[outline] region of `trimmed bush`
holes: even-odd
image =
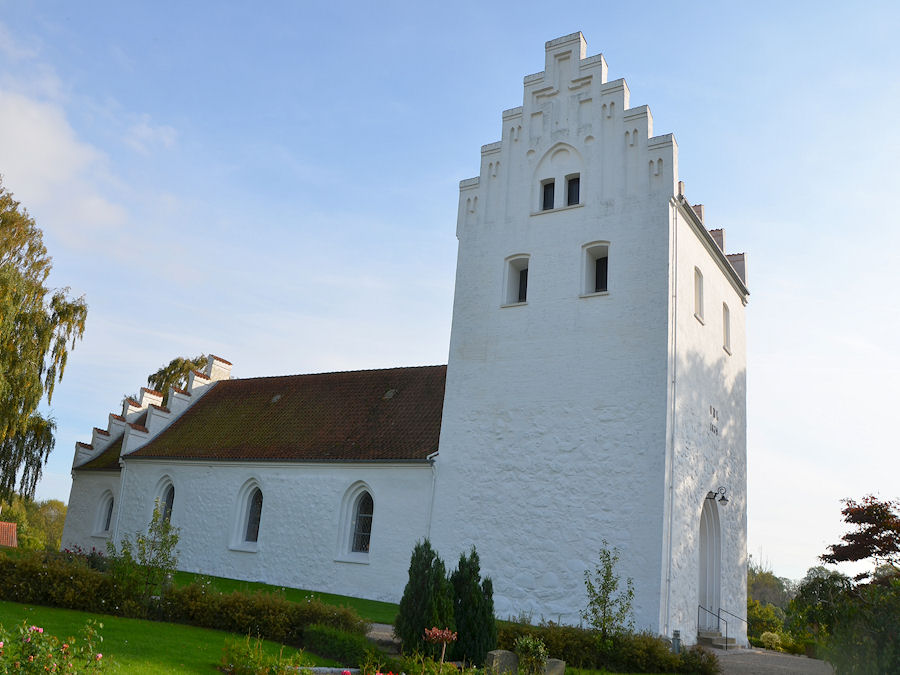
[[[327,626],[314,624],[306,628],[304,632],[304,647],[321,656],[334,659],[348,666],[358,666],[366,660],[367,653],[373,650],[373,645],[367,638],[358,634],[350,633]]]
[[[455,624],[458,637],[453,650],[454,658],[478,666],[482,665],[487,653],[495,648],[497,643],[497,625],[494,616],[493,591],[491,578],[481,579],[479,558],[474,545],[469,555],[461,555],[456,570],[452,573],[450,580],[453,590],[453,604]]]
[[[765,649],[774,650],[780,650],[781,644],[781,638],[777,633],[766,631],[761,634],[760,639]]]
[[[451,585],[446,576],[444,563],[432,548],[428,539],[415,544],[411,557],[408,581],[399,605],[399,611],[395,624],[395,633],[402,643],[403,652],[410,653],[416,651],[434,655],[435,646],[424,642],[424,630],[434,627],[455,630]]]
[[[84,563],[56,554],[51,555],[34,554],[17,558],[0,555],[0,598],[16,602],[58,607],[131,618],[148,618],[224,630],[241,634],[248,634],[300,647],[304,644],[304,630],[314,624],[325,626],[364,638],[369,626],[354,610],[328,605],[314,598],[296,604],[276,594],[237,592],[222,594],[202,584],[166,588],[161,598],[145,603],[141,602],[140,588],[119,583],[113,576],[90,568]]]
[[[673,654],[667,641],[661,638],[644,633],[628,633],[624,632],[602,641],[598,632],[571,626],[560,625],[550,622],[535,626],[504,622],[498,628],[498,648],[514,651],[516,639],[524,635],[540,639],[546,646],[550,658],[557,658],[566,661],[567,665],[582,669],[605,669],[617,672],[673,672],[702,675],[714,675],[721,672],[716,656],[699,647],[684,651],[678,655]]]

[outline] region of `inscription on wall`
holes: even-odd
[[[710,417],[709,430],[713,435],[718,436],[719,431],[718,426],[719,419],[718,410],[714,407],[710,405],[709,410]]]

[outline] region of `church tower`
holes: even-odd
[[[457,555],[475,544],[485,573],[493,577],[498,617],[524,614],[576,624],[586,603],[583,574],[594,567],[604,541],[622,551],[617,572],[635,580],[635,627],[669,635],[678,629],[687,640],[731,612],[744,616],[746,604],[746,449],[744,309],[748,298],[743,254],[725,255],[723,231],[704,227],[702,206],[688,204],[678,179],[677,146],[672,134],[655,136],[648,106],[631,107],[625,80],[607,81],[607,63],[602,55],[587,57],[584,37],[577,32],[546,43],[545,71],[524,77],[524,105],[502,113],[502,140],[482,147],[479,177],[461,181],[457,230],[459,245],[452,327],[431,529],[432,542],[451,567]]]

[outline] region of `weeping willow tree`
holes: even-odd
[[[53,262],[43,243],[42,233],[33,220],[0,182],[0,499],[9,499],[15,490],[28,497],[33,495],[45,464],[54,445],[55,422],[36,411],[45,395],[50,403],[56,383],[62,379],[69,352],[83,335],[88,308],[83,298],[69,298],[69,288],[51,289],[46,284]]]

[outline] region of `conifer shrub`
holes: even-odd
[[[408,581],[399,605],[399,611],[394,628],[395,635],[401,640],[403,652],[410,653],[417,651],[434,656],[435,646],[424,642],[425,630],[435,627],[455,630],[452,587],[446,575],[444,563],[432,548],[429,539],[415,544],[411,557]]]
[[[468,556],[461,554],[457,568],[450,577],[453,593],[453,604],[455,624],[458,636],[453,653],[455,659],[479,666],[483,663],[487,653],[497,647],[497,626],[494,614],[493,593],[492,582],[490,578],[481,579],[479,558],[474,545]]]

